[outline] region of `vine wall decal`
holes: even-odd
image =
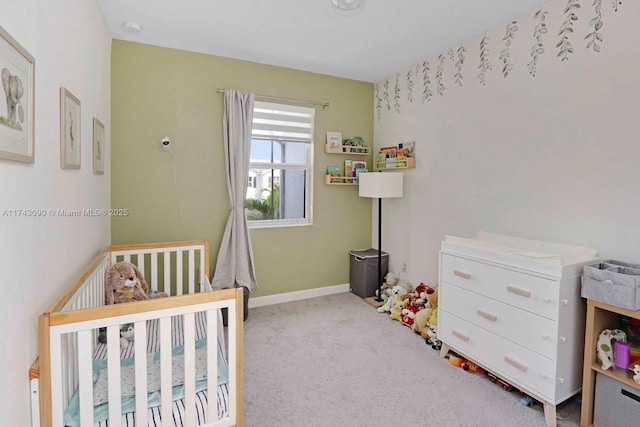
[[[377,112],[377,118],[380,122],[382,103],[381,105],[380,89],[380,85],[381,84],[377,83],[374,86],[374,94],[376,105],[375,107]]]
[[[574,53],[573,46],[569,40],[569,36],[573,33],[573,23],[578,20],[578,18],[575,11],[580,8],[579,0],[569,0],[564,10],[565,20],[559,29],[558,36],[560,36],[560,40],[556,46],[559,50],[557,56],[561,58],[561,62],[569,59],[569,55]]]
[[[422,99],[422,103],[430,101],[432,96],[432,92],[430,87],[431,83],[429,75],[430,70],[430,66],[429,62],[425,60],[422,65],[423,65],[423,86]]]
[[[402,91],[406,89],[407,102],[412,103],[417,95],[417,85],[422,84],[421,103],[429,103],[432,99],[434,91],[444,97],[445,87],[445,62],[450,59],[453,63],[453,83],[462,88],[464,80],[462,70],[467,58],[468,51],[463,42],[457,48],[453,47],[434,57],[417,63],[406,71],[406,76],[401,72],[389,77],[385,80],[375,84],[375,107],[379,121],[385,105],[387,111],[391,111],[391,90],[393,90],[393,110],[400,114]],[[561,12],[562,18],[557,34],[559,38],[555,46],[560,62],[567,61],[575,52],[571,40],[575,35],[575,22],[579,19],[577,14],[581,8],[580,0],[566,0],[566,5]],[[533,32],[533,42],[530,48],[530,61],[526,64],[529,75],[536,78],[540,57],[546,52],[544,40],[549,32],[546,20],[549,11],[539,7],[531,17],[534,25]],[[501,73],[505,79],[517,69],[511,59],[512,48],[516,39],[516,34],[524,21],[519,22],[514,19],[507,23],[502,41],[503,45],[497,58],[502,64]],[[591,49],[595,52],[600,52],[604,37],[601,31],[603,26],[602,15],[602,0],[591,0],[595,14],[589,23],[588,33],[584,37],[587,50]],[[490,38],[485,31],[479,42],[479,72],[477,77],[481,85],[486,85],[488,72],[493,70],[490,46]],[[618,12],[622,4],[621,0],[611,0],[610,6],[614,12]],[[433,89],[431,78],[431,66],[435,63],[435,68]]]
[[[485,32],[481,40],[480,45],[480,64],[479,66],[480,72],[478,75],[479,80],[482,85],[486,85],[486,71],[492,70],[492,66],[489,60],[489,50],[488,45],[489,39]]]
[[[396,75],[394,91],[394,108],[397,113],[400,113],[400,92],[401,94],[399,79],[400,81],[399,73]]]
[[[599,31],[603,26],[601,10],[601,0],[594,0],[593,4],[595,8],[595,12],[596,16],[590,21],[590,26],[593,26],[593,31],[585,36],[585,40],[589,40],[586,46],[587,49],[592,48],[596,52],[600,52],[600,45],[597,43],[603,41],[603,36]]]
[[[531,76],[535,77],[537,69],[537,64],[539,56],[544,53],[544,46],[542,42],[542,36],[548,32],[546,25],[544,21],[548,12],[540,9],[534,13],[534,17],[538,22],[535,27],[533,33],[535,41],[531,49],[531,61],[527,65],[529,72]]]
[[[617,12],[619,8],[619,7],[622,3],[622,1],[618,0],[612,0],[612,7],[615,12]]]
[[[443,84],[444,63],[445,57],[442,53],[438,57],[438,65],[436,71],[436,81],[437,93],[441,96],[443,96],[445,89],[444,82]]]
[[[386,79],[384,83],[383,99],[384,99],[388,111],[391,109],[389,97],[389,79]]]
[[[407,76],[407,98],[409,102],[413,102],[413,85],[414,87],[413,78],[413,72],[412,68],[410,68],[407,73],[406,78]]]
[[[455,64],[456,73],[454,75],[454,81],[458,86],[462,87],[463,77],[462,72],[461,74],[463,63],[464,65],[466,49],[462,43],[457,50],[457,60]]]
[[[499,58],[503,63],[502,73],[504,78],[508,77],[510,71],[513,70],[514,66],[513,64],[509,62],[511,43],[515,37],[515,33],[518,31],[517,21],[513,20],[507,26],[505,31],[505,35],[502,39],[505,43],[504,47],[501,52]]]

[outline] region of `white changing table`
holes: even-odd
[[[442,358],[450,348],[543,403],[546,423],[550,427],[556,427],[556,405],[581,391],[585,312],[585,305],[580,296],[580,276],[584,265],[594,262],[596,251],[592,249],[525,239],[491,233],[481,232],[473,239],[446,236],[440,251],[438,337],[443,343]]]

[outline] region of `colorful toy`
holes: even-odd
[[[407,293],[406,289],[402,286],[398,285],[394,285],[391,289],[390,295],[387,300],[382,306],[377,308],[377,311],[381,313],[387,312],[391,312],[396,302],[396,297],[401,300]]]
[[[613,352],[615,341],[622,341],[626,342],[627,338],[625,332],[619,329],[604,329],[600,334],[597,341],[597,362],[603,370],[607,370],[613,366]]]
[[[633,371],[635,375],[634,374],[633,379],[636,383],[640,383],[640,366],[639,364],[635,364],[633,367]]]
[[[513,390],[513,386],[503,380],[488,372],[487,375],[490,381],[498,385],[504,389],[506,391],[511,391]]]
[[[442,346],[442,342],[441,341],[437,339],[437,326],[435,325],[429,325],[428,332],[427,330],[428,337],[425,341],[426,345],[431,345],[434,350],[440,350]]]
[[[390,316],[391,319],[400,321],[402,314],[402,310],[407,307],[408,300],[404,299],[404,300],[397,295],[394,295],[394,299],[395,303],[391,311]]]

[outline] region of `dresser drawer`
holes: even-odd
[[[531,390],[546,400],[551,402],[555,401],[556,383],[555,375],[555,362],[496,335],[440,309],[438,323],[438,338],[446,344],[479,364],[517,387]]]
[[[441,281],[455,285],[468,290],[506,303],[553,320],[558,320],[559,292],[559,286],[557,281],[547,279],[508,269],[479,262],[445,253],[441,253]]]
[[[466,290],[454,285],[444,283],[439,286],[439,305],[454,315],[500,336],[516,343],[552,360],[556,360],[557,342],[556,338],[557,330],[557,322],[552,320]]]

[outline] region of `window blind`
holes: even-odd
[[[279,141],[287,141],[308,143],[312,143],[313,139],[313,129],[315,109],[306,107],[255,101],[254,106],[252,128],[252,138]]]

